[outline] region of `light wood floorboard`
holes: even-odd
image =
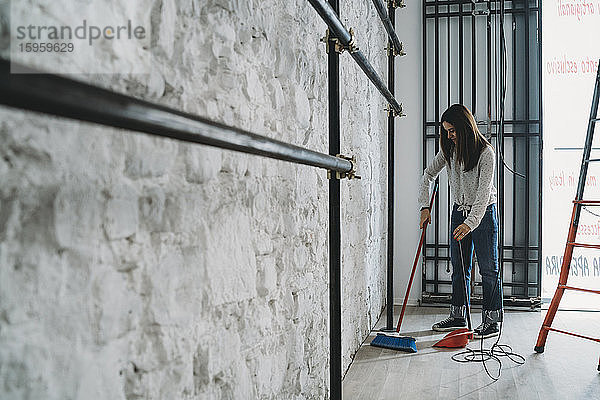
[[[374,330],[357,353],[343,381],[343,400],[451,399],[510,400],[516,399],[525,400],[581,399],[600,400],[600,374],[597,370],[600,347],[597,343],[556,333],[550,332],[543,355],[532,351],[546,311],[506,311],[500,343],[509,345],[526,359],[525,365],[520,366],[503,357],[500,379],[495,382],[487,376],[481,363],[461,364],[450,359],[458,350],[436,350],[431,346],[445,334],[431,331],[431,325],[447,316],[447,309],[435,307],[408,307],[403,324],[401,335],[416,337],[418,353],[412,354],[373,347],[369,344],[380,328],[384,327],[385,319],[381,318]],[[596,337],[600,336],[600,313],[565,311],[557,314],[553,326]],[[498,363],[490,361],[486,363],[491,373],[497,375]],[[473,326],[480,324],[480,310],[473,310]],[[484,347],[489,348],[495,339],[484,340]],[[479,348],[480,342],[469,343],[470,348]]]

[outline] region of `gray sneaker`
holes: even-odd
[[[478,339],[481,338],[487,338],[497,336],[499,335],[498,323],[494,322],[490,323],[491,322],[482,322],[474,331],[474,338]]]
[[[444,320],[437,323],[432,326],[432,330],[442,332],[452,331],[456,329],[465,328],[466,326],[466,322],[464,318],[457,318],[450,316]]]

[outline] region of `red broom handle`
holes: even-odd
[[[396,332],[399,332],[404,315],[407,303],[415,273],[421,251],[425,237],[426,233],[427,226],[430,222],[426,222],[424,227],[423,227],[421,236],[413,266],[408,286],[406,292],[399,320],[397,326]],[[430,221],[431,219],[431,212],[433,205],[438,186],[437,181],[430,201],[429,211],[430,209]]]

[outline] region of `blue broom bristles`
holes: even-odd
[[[409,337],[388,336],[382,333],[378,333],[376,337],[375,337],[370,344],[372,346],[390,349],[395,350],[403,351],[411,353],[416,353],[417,351],[415,338]]]

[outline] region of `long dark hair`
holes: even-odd
[[[456,133],[457,141],[456,145],[448,138],[448,134],[442,124],[440,134],[440,146],[443,152],[448,165],[451,166],[451,158],[454,151],[456,151],[457,160],[460,165],[462,165],[465,172],[473,169],[478,163],[481,152],[488,146],[492,147],[488,140],[479,131],[477,125],[473,116],[469,109],[460,104],[455,104],[451,106],[442,114],[440,123],[446,122],[454,126]]]

